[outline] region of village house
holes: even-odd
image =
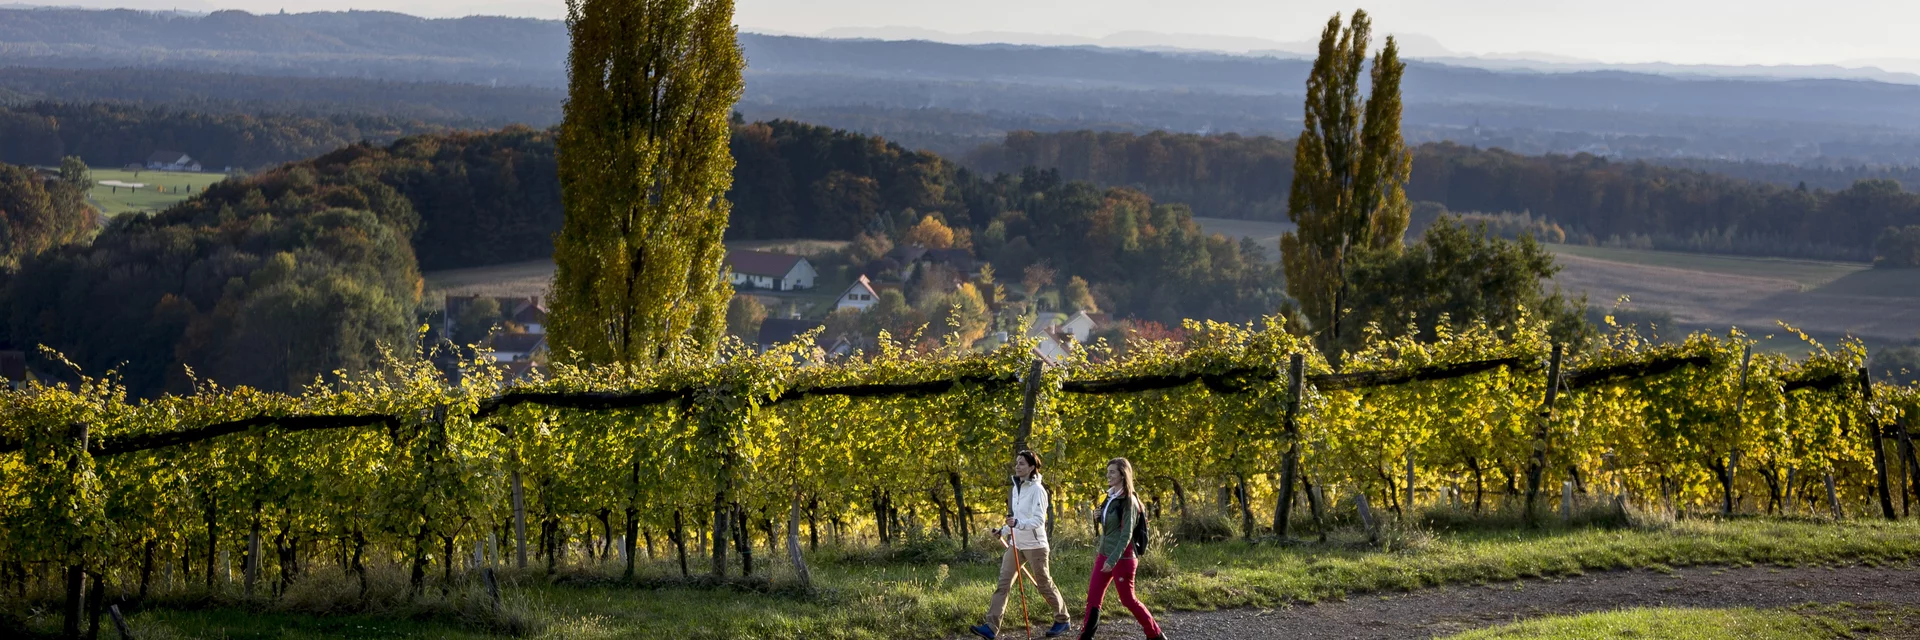
[[[752,288],[776,291],[791,291],[813,289],[819,273],[805,257],[783,254],[757,251],[737,250],[728,252],[726,260],[732,272],[732,283],[737,288]]]
[[[145,165],[146,169],[154,170],[184,172],[198,172],[202,171],[202,165],[184,153],[173,151],[157,151],[149,156]]]
[[[801,319],[767,318],[762,323],[755,342],[757,350],[763,353],[778,345],[790,342],[818,326],[822,323]]]
[[[854,309],[865,311],[878,303],[878,294],[867,276],[862,275],[839,297],[834,307],[835,311],[846,309]]]
[[[29,382],[25,353],[20,351],[0,351],[0,388],[11,389],[19,389]]]
[[[547,319],[548,311],[539,297],[493,297],[500,311],[500,320],[519,327],[526,333],[543,334]],[[483,298],[483,296],[466,296],[448,295],[445,300],[444,334],[451,337],[456,332],[459,319],[469,305]]]
[[[533,361],[544,354],[546,350],[546,335],[542,333],[505,333],[494,335],[491,339],[494,359],[500,363],[519,363]]]

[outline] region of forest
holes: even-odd
[[[0,105],[22,106],[37,102],[88,103],[100,102],[191,111],[205,114],[295,115],[311,117],[349,116],[386,118],[468,128],[499,127],[514,124],[545,126],[559,122],[562,97],[557,90],[533,87],[495,86],[441,82],[413,82],[352,77],[288,77],[216,71],[126,68],[54,68],[12,66],[0,68]]]
[[[57,165],[64,156],[78,156],[94,167],[114,167],[142,163],[157,150],[178,151],[189,154],[213,172],[229,167],[250,170],[317,156],[362,140],[390,141],[404,135],[447,130],[445,126],[390,116],[350,115],[307,116],[286,114],[217,113],[110,103],[75,104],[43,102],[11,107],[0,106],[0,162],[28,165]]]
[[[1637,161],[1621,162],[1584,154],[1531,156],[1448,143],[1429,143],[1415,148],[1408,198],[1462,212],[1525,213],[1566,229],[1566,242],[1705,252],[1871,262],[1876,240],[1889,228],[1920,224],[1920,196],[1888,178],[1866,178],[1838,190],[1757,182]],[[1232,135],[1129,134],[1085,132],[1009,134],[1003,144],[985,146],[969,156],[965,163],[984,172],[1031,166],[1057,168],[1066,179],[1137,188],[1160,199],[1187,203],[1202,215],[1284,221],[1294,150],[1290,140]]]
[[[195,378],[289,391],[338,368],[356,369],[377,357],[376,343],[405,344],[420,294],[420,271],[543,259],[549,255],[562,218],[552,132],[512,126],[499,132],[414,135],[384,146],[363,143],[217,185],[164,213],[117,217],[88,245],[69,245],[28,258],[0,287],[0,343],[53,346],[86,371],[118,369],[129,387],[141,395],[191,390]],[[1116,314],[1169,323],[1188,317],[1246,321],[1274,311],[1282,299],[1277,263],[1256,246],[1204,234],[1184,206],[1158,203],[1140,192],[1062,180],[1054,170],[981,176],[938,158],[864,136],[791,122],[751,123],[735,119],[734,238],[788,238],[809,234],[842,241],[862,234],[898,238],[930,219],[950,228],[949,241],[1011,275],[1041,262],[1058,271],[1060,281],[1083,277],[1102,306]]]
[[[419,300],[421,279],[408,241],[419,220],[406,198],[358,170],[323,174],[306,165],[294,165],[242,180],[230,180],[211,186],[205,194],[158,215],[136,214],[116,217],[88,244],[69,244],[26,257],[11,275],[0,270],[0,344],[51,346],[82,372],[114,372],[141,395],[190,392],[204,382],[282,390],[297,389],[334,370],[369,368],[380,355],[377,346],[410,344],[413,312]]]

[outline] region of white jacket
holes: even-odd
[[[1048,506],[1048,496],[1039,473],[1035,473],[1029,481],[1015,482],[1010,489],[1010,510],[1015,522],[1013,529],[1013,543],[1016,549],[1036,549],[1049,547],[1046,529]]]

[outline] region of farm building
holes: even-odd
[[[790,291],[810,289],[814,287],[818,272],[805,257],[792,255],[748,250],[737,250],[728,252],[726,260],[732,271],[732,283],[737,288],[753,288],[777,291]]]
[[[187,172],[198,172],[202,171],[202,165],[184,153],[173,151],[157,151],[150,155],[144,168],[152,170]]]

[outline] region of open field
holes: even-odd
[[[1672,313],[1677,327],[1661,327],[1661,334],[1674,335],[1695,328],[1723,329],[1737,325],[1756,335],[1780,334],[1778,322],[1784,321],[1823,339],[1855,334],[1874,342],[1896,342],[1920,336],[1920,270],[1875,270],[1864,264],[1713,255],[1549,244],[1563,269],[1554,282],[1571,293],[1586,293],[1590,305],[1610,309],[1621,296],[1628,296],[1631,308]],[[1205,229],[1232,237],[1255,237],[1271,248],[1291,224],[1196,217]],[[1801,350],[1782,334],[1767,342],[1775,348],[1788,351]]]
[[[423,273],[428,300],[437,299],[446,295],[543,296],[552,281],[555,267],[551,259]],[[727,242],[728,248],[790,253],[805,256],[817,256],[844,249],[849,243],[845,241],[803,240],[742,241]],[[824,273],[814,292],[793,297],[812,299],[822,294],[833,298],[843,291],[848,283],[833,281],[829,274]]]
[[[1671,252],[1572,245],[1547,245],[1549,249],[1559,255],[1630,264],[1736,276],[1785,280],[1800,284],[1804,290],[1812,290],[1870,269],[1866,264]]]
[[[1737,594],[1752,590],[1715,578],[1717,566],[1906,566],[1920,558],[1920,526],[1913,522],[1745,520],[1696,520],[1613,529],[1578,528],[1504,529],[1422,534],[1400,540],[1392,551],[1370,547],[1349,530],[1327,544],[1188,543],[1161,548],[1142,571],[1142,598],[1180,638],[1287,637],[1285,619],[1260,618],[1262,610],[1280,607],[1283,613],[1322,618],[1304,604],[1332,601],[1331,607],[1372,607],[1362,593],[1429,593],[1439,585],[1494,586],[1517,597],[1534,589],[1515,580],[1561,577],[1549,583],[1571,601],[1526,614],[1590,611],[1607,603],[1580,598],[1586,574],[1639,567],[1667,573],[1636,572],[1638,582],[1591,589],[1638,589],[1647,597],[1680,601],[1686,594],[1645,587],[1646,581],[1671,580],[1674,572],[1701,576],[1702,585]],[[950,548],[913,543],[895,550],[822,548],[811,556],[820,590],[810,594],[770,587],[792,579],[783,554],[756,554],[758,572],[774,571],[768,588],[693,587],[678,583],[668,562],[649,562],[645,588],[619,587],[611,564],[580,568],[555,581],[534,572],[510,575],[505,602],[535,626],[527,636],[546,638],[954,638],[979,617],[992,587],[997,564],[985,557],[955,562]],[[140,638],[491,638],[453,605],[416,604],[418,611],[387,611],[377,615],[313,615],[261,603],[250,610],[181,593],[169,602],[201,602],[201,606],[156,606],[132,617]],[[1072,611],[1078,611],[1089,561],[1085,534],[1057,539],[1054,572]],[[1802,582],[1825,569],[1776,570],[1743,568],[1757,581]],[[1100,637],[1138,637],[1138,630],[1116,605]],[[1510,622],[1513,618],[1461,623],[1454,615],[1448,633]],[[1849,573],[1848,584],[1885,582],[1885,576]],[[1877,599],[1847,587],[1831,590],[1860,602]],[[379,588],[395,588],[405,580],[396,569]],[[301,590],[299,607],[317,607],[316,596]],[[1271,634],[1246,634],[1246,624],[1267,624]],[[35,622],[38,626],[58,617],[54,612]]]
[[[428,300],[438,299],[445,295],[483,295],[507,297],[524,297],[544,295],[551,283],[556,266],[550,259],[429,272],[423,274]]]
[[[1920,285],[1907,296],[1899,296],[1899,283],[1906,278],[1920,284],[1920,272],[1894,272],[1871,275],[1874,295],[1834,293],[1826,286],[1807,289],[1805,283],[1790,279],[1639,264],[1562,254],[1559,261],[1564,268],[1554,282],[1571,292],[1588,294],[1590,304],[1607,309],[1625,295],[1633,308],[1671,313],[1677,325],[1720,328],[1739,326],[1757,335],[1778,333],[1780,321],[1813,333],[1831,335],[1849,334],[1885,341],[1897,341],[1920,335]],[[1868,278],[1857,273],[1849,278]]]
[[[1232,239],[1252,237],[1269,251],[1269,258],[1277,259],[1279,254],[1279,240],[1281,235],[1296,228],[1291,222],[1277,222],[1195,217],[1195,222],[1199,224],[1205,232],[1210,234],[1217,233]]]
[[[120,169],[93,168],[90,172],[96,185],[89,193],[89,198],[109,216],[138,211],[160,211],[203,190],[208,186],[227,178],[223,173],[185,173],[142,170],[137,172]],[[107,180],[131,184],[145,183],[146,187],[135,189],[98,184]]]

